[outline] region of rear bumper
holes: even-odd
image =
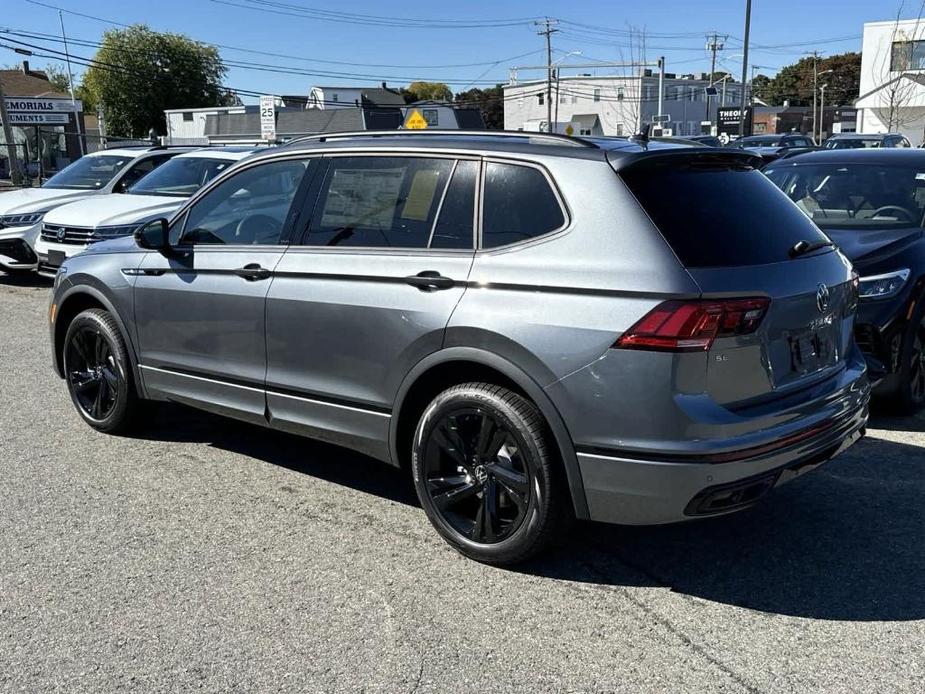
[[[749,450],[742,451],[744,457],[726,462],[700,462],[695,455],[681,462],[676,455],[662,461],[649,456],[644,459],[614,452],[611,456],[600,452],[576,452],[591,520],[631,525],[662,524],[727,513],[750,506],[772,489],[835,457],[862,437],[867,423],[870,388],[864,379],[844,393],[842,413],[822,432],[789,445],[749,457]]]

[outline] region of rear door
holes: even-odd
[[[326,172],[319,174],[302,215],[304,232],[280,260],[267,300],[267,404],[273,425],[347,445],[387,459],[389,413],[401,381],[414,364],[441,347],[447,322],[464,292],[474,253],[475,193],[480,164],[473,158],[369,153],[325,157]]]
[[[707,391],[714,401],[729,405],[787,393],[826,378],[841,368],[851,347],[856,292],[849,262],[830,246],[792,257],[791,250],[799,242],[824,243],[829,240],[790,200],[759,172],[719,156],[711,159],[678,159],[634,167],[621,175],[702,291],[705,299],[764,298],[771,299],[757,332],[716,339],[705,361]]]

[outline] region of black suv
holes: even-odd
[[[901,148],[876,149],[832,149],[805,154],[770,164],[764,171],[841,249],[854,265],[860,276],[860,299],[855,338],[867,358],[873,375],[880,374],[883,378],[875,392],[877,396],[888,396],[900,411],[910,412],[921,408],[925,402],[925,259],[925,151]]]

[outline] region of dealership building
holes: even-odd
[[[60,169],[81,156],[81,144],[78,136],[82,115],[82,105],[80,100],[72,100],[70,96],[56,91],[43,71],[31,70],[28,62],[24,61],[20,69],[0,70],[0,78],[5,96],[5,103],[10,122],[16,155],[25,171],[32,176],[43,176]],[[6,147],[0,147],[0,175],[8,175],[9,169]],[[4,133],[0,127],[0,145],[6,145]]]

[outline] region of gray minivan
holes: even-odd
[[[49,307],[54,364],[83,420],[103,432],[123,431],[138,420],[140,399],[178,401],[252,423],[333,442],[410,470],[425,514],[444,538],[466,556],[496,564],[516,563],[541,550],[573,517],[628,524],[657,524],[727,513],[749,506],[779,484],[832,458],[864,434],[869,394],[864,361],[851,337],[859,286],[849,263],[809,219],[755,168],[761,161],[747,152],[632,139],[610,140],[534,134],[388,131],[311,138],[242,160],[203,189],[171,218],[142,226],[135,237],[100,243],[62,265]]]

